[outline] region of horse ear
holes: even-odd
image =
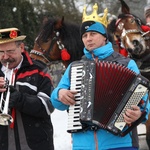
[[[42,21],[43,26],[45,23],[46,25],[47,20],[48,22],[48,17],[45,16]]]
[[[120,0],[121,4],[121,9],[122,13],[126,14],[130,14],[130,9],[127,4],[126,4],[124,0]]]
[[[58,29],[62,28],[64,20],[64,15],[59,21],[58,19],[56,26],[55,25],[56,29]]]
[[[61,23],[62,25],[64,21],[64,16],[62,16]]]

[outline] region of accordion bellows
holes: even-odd
[[[76,102],[75,106],[69,106],[68,128],[68,132],[77,132],[83,129],[83,126],[87,125],[86,126],[106,129],[116,135],[121,134],[126,125],[123,118],[124,113],[127,108],[131,108],[131,105],[138,105],[141,99],[146,93],[148,91],[149,81],[141,75],[138,75],[134,72],[130,70],[126,67],[119,64],[104,61],[100,61],[96,63],[93,61],[79,61],[81,62],[71,64],[71,69],[70,75],[71,81],[71,90],[77,90],[78,92],[76,96]]]

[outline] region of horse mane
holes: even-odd
[[[140,18],[133,14],[126,14],[122,13],[124,14],[119,14],[118,17],[118,19],[123,19],[127,17],[127,15],[130,15],[134,17],[136,22],[140,25],[145,25],[145,24]]]
[[[83,54],[83,50],[84,46],[82,40],[81,41],[80,31],[80,27],[79,25],[74,23],[70,23],[70,24],[66,22],[64,22],[62,28],[60,32],[61,38],[63,42],[66,47],[67,51],[68,50],[72,57],[72,60],[76,60],[77,58],[77,60],[81,59],[81,57]]]
[[[116,21],[116,19],[114,19],[109,23],[107,28],[108,32],[113,33],[116,31],[116,26],[117,20],[126,18],[127,16],[128,15],[132,15],[135,19],[135,21],[138,22],[136,23],[140,25],[138,26],[145,25],[145,24],[140,18],[133,14],[127,14],[121,13],[123,14],[119,14]]]
[[[38,41],[39,40],[43,42],[48,42],[49,39],[52,38],[53,34],[53,27],[55,22],[56,21],[51,19],[46,21],[42,24],[42,25],[40,29],[40,31],[38,35],[39,35],[38,37]]]
[[[116,30],[116,21],[118,20],[114,19],[108,24],[107,29],[108,33],[114,33]]]
[[[43,25],[41,28],[38,39],[43,41],[44,42],[48,42],[49,39],[53,38],[54,34],[54,32],[58,32],[57,31],[61,34],[59,36],[61,40],[71,57],[70,62],[81,59],[81,56],[83,56],[83,43],[80,37],[80,25],[76,24],[76,23],[64,21],[62,22],[62,26],[58,28],[56,28],[57,22],[61,19],[55,18],[49,18]]]

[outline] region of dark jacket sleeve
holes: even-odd
[[[28,69],[30,70],[24,72],[24,77],[18,75],[18,78],[16,82],[16,91],[12,92],[10,95],[10,101],[14,102],[12,107],[14,107],[20,111],[29,115],[31,115],[37,117],[48,117],[50,114],[54,109],[50,101],[50,97],[52,86],[52,85],[49,73],[47,68],[35,67],[32,67],[32,69]],[[29,73],[30,75],[30,76],[28,75]]]

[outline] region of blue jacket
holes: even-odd
[[[121,137],[114,135],[106,130],[100,129],[96,131],[97,132],[89,130],[85,132],[74,133],[72,134],[73,146],[73,150],[95,150],[96,148],[96,142],[99,150],[107,150],[111,148],[124,147],[138,147],[138,140],[136,128],[131,132],[131,133],[126,135],[125,137]],[[61,89],[69,89],[70,87],[70,83],[69,74],[70,66],[68,66],[68,67],[65,72],[65,73],[62,78],[58,85],[54,90],[52,93],[51,98],[52,103],[54,107],[60,110],[66,110],[70,107],[69,106],[62,103],[58,100],[58,91]],[[96,57],[97,55],[99,59],[102,60],[111,55],[114,51],[112,47],[112,45],[109,41],[109,43],[102,47],[96,49],[92,51]],[[134,71],[139,74],[139,70],[135,62],[136,61],[130,60],[127,66],[130,69]],[[91,53],[84,48],[84,53],[87,58],[91,60],[93,59]],[[149,112],[150,106],[148,103],[146,110],[146,111]],[[142,98],[146,101],[148,95],[146,95]],[[148,113],[147,113],[145,120],[146,119],[148,118]]]

